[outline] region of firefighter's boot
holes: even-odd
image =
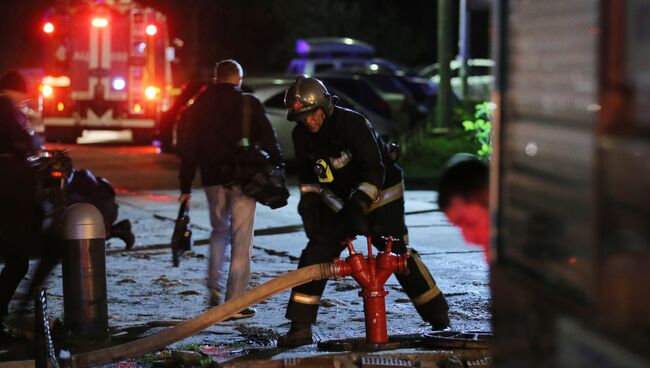
[[[110,237],[116,237],[124,241],[127,250],[128,249],[132,248],[135,242],[135,237],[132,231],[130,222],[127,218],[127,220],[123,220],[111,226],[110,233]]]
[[[277,347],[284,348],[288,348],[306,345],[313,343],[312,332],[310,323],[298,322],[292,322],[290,330],[285,334],[279,337],[277,343]]]

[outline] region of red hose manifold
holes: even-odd
[[[397,255],[392,252],[392,238],[386,238],[386,247],[383,252],[379,252],[376,258],[372,256],[372,244],[371,237],[367,237],[368,255],[365,259],[363,254],[357,253],[352,244],[353,238],[343,242],[347,244],[350,255],[344,260],[337,258],[333,261],[337,268],[337,277],[351,276],[363,287],[358,295],[363,296],[367,343],[386,343],[388,339],[386,321],[385,297],[388,293],[384,286],[389,277],[394,273],[404,274],[408,272],[407,267],[408,254]]]

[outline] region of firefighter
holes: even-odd
[[[37,201],[37,178],[35,172],[27,165],[26,158],[36,152],[39,148],[37,141],[28,131],[26,115],[21,111],[21,107],[28,99],[26,81],[17,71],[9,71],[0,78],[0,170],[3,174],[3,178],[0,182],[0,252],[6,262],[0,276],[0,318],[7,317],[9,304],[16,289],[28,270],[29,252],[36,250],[42,217]]]
[[[342,253],[344,240],[359,234],[371,235],[374,247],[382,251],[385,247],[385,237],[397,238],[392,249],[396,254],[409,253],[408,275],[395,275],[422,318],[436,330],[449,327],[448,303],[416,251],[408,247],[407,230],[405,224],[402,173],[391,157],[388,148],[366,118],[357,112],[336,106],[337,97],[331,95],[321,81],[315,78],[300,76],[284,94],[288,120],[299,122],[293,130],[293,140],[295,149],[301,196],[298,208],[309,241],[300,258],[298,268],[330,261]],[[312,343],[311,325],[316,321],[319,304],[327,280],[318,280],[296,287],[292,291],[285,318],[291,320],[290,331],[278,339],[278,347],[291,347]]]

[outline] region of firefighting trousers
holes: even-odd
[[[428,322],[435,326],[443,326],[449,324],[448,313],[448,305],[443,294],[437,286],[433,278],[416,251],[406,246],[406,228],[404,222],[404,207],[403,198],[376,209],[369,214],[370,229],[374,247],[381,251],[385,249],[386,242],[382,237],[390,236],[397,239],[393,244],[393,252],[397,254],[408,252],[410,256],[407,265],[409,271],[408,275],[396,275],[398,281],[424,321]],[[330,262],[341,254],[345,247],[342,243],[346,238],[344,227],[343,218],[325,206],[321,218],[323,223],[321,234],[312,237],[301,254],[298,267],[300,268],[319,263]],[[295,287],[292,291],[286,314],[286,318],[294,322],[311,323],[316,322],[320,300],[326,284],[326,280],[319,280]]]

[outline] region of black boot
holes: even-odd
[[[312,332],[310,323],[292,322],[290,330],[286,334],[279,337],[277,343],[277,347],[288,348],[306,345],[313,343]]]
[[[132,248],[135,242],[135,237],[131,229],[131,224],[129,220],[123,220],[111,226],[110,233],[108,237],[109,238],[115,237],[119,238],[124,241],[126,246],[126,250]]]

